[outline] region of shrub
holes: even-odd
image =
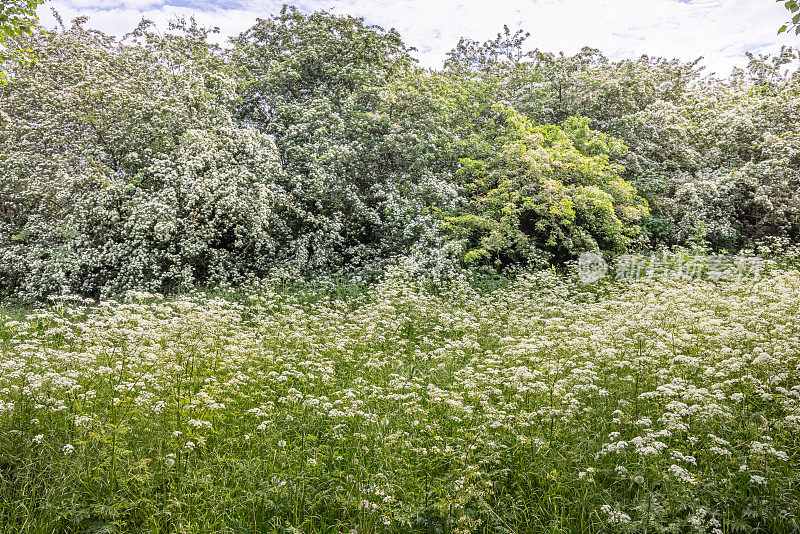
[[[19,72],[3,100],[3,121],[0,137],[0,291],[23,297],[41,297],[52,293],[113,294],[132,288],[157,290],[186,289],[198,284],[240,281],[245,274],[264,272],[276,253],[274,234],[281,232],[273,217],[273,206],[286,203],[275,181],[282,174],[274,145],[269,138],[250,129],[234,126],[228,110],[234,84],[205,41],[206,33],[190,25],[179,25],[182,35],[153,36],[142,26],[134,33],[135,43],[125,44],[84,28],[80,19],[68,30],[35,38],[31,44],[40,61]]]

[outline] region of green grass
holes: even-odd
[[[44,311],[0,309],[0,533],[82,532],[229,533],[304,532],[797,532],[800,527],[800,279],[797,271],[777,272],[759,284],[649,279],[590,288],[549,273],[533,274],[479,293],[463,279],[434,290],[399,269],[374,286],[313,293],[262,288],[215,295],[198,294],[165,300],[141,294],[123,302],[88,303],[65,301]]]
[[[0,302],[0,316],[6,321],[14,320],[18,321],[22,321],[26,316],[34,311],[34,306],[31,304],[13,304]]]

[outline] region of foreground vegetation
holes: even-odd
[[[284,291],[273,285],[216,296],[197,294],[167,300],[151,294],[129,293],[125,302],[64,298],[47,308],[0,319],[0,529],[4,532],[579,532],[797,532],[800,522],[800,273],[778,270],[762,281],[684,280],[665,276],[587,286],[547,271],[523,276],[493,291],[478,292],[460,276],[443,285],[427,285],[412,267],[392,268],[380,284],[345,298],[330,292]]]

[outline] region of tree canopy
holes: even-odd
[[[132,288],[167,291],[269,276],[323,280],[372,278],[399,257],[411,258],[436,277],[463,267],[514,270],[565,264],[588,250],[612,255],[637,250],[689,246],[729,252],[757,248],[785,249],[800,244],[800,116],[796,49],[786,48],[774,56],[747,55],[747,66],[724,78],[705,74],[698,63],[644,56],[615,62],[591,47],[569,56],[530,48],[528,33],[507,29],[484,44],[462,38],[440,70],[421,68],[397,32],[366,24],[362,19],[285,7],[279,14],[257,21],[224,49],[210,43],[211,32],[190,21],[175,21],[165,33],[158,32],[146,21],[121,40],[86,27],[84,18],[53,32],[19,31],[14,41],[39,61],[16,63],[13,82],[0,90],[0,292],[26,298],[73,292],[107,296]]]
[[[38,31],[38,18],[36,14],[36,9],[44,0],[4,0],[0,5],[0,84],[8,84],[9,70],[13,70],[13,65],[29,61],[32,57],[32,50],[21,45],[18,38],[33,35],[34,31]]]

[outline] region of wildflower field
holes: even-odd
[[[406,270],[396,269],[367,290],[351,295],[261,287],[212,296],[199,293],[172,299],[134,292],[124,301],[60,300],[47,309],[0,315],[0,533],[120,532],[243,533],[290,532],[798,532],[800,518],[800,272],[778,271],[755,283],[656,278],[586,286],[549,272],[525,275],[497,289],[478,291],[461,278],[439,286],[426,285]]]

